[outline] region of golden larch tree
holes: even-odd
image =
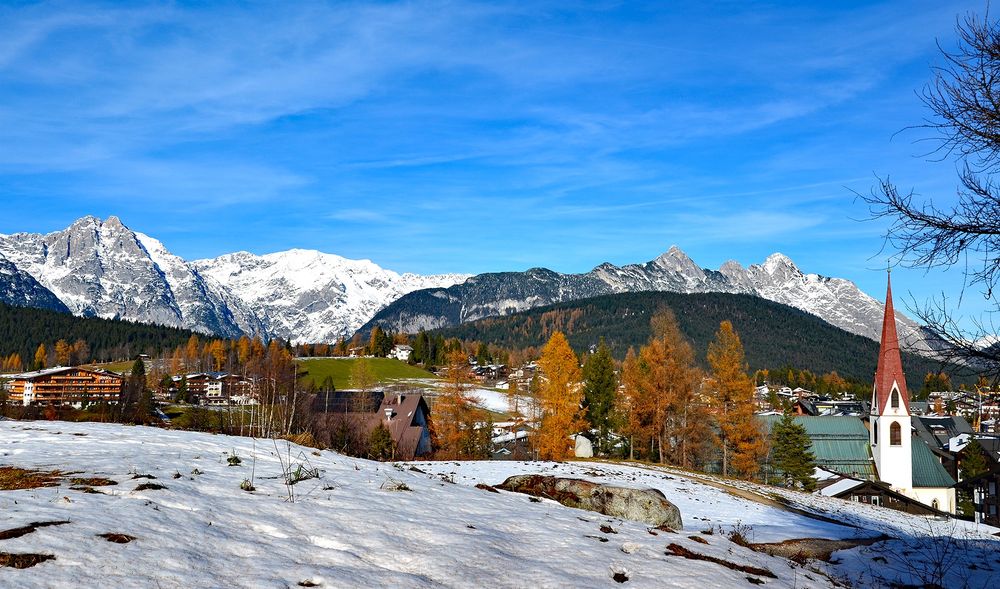
[[[440,459],[461,459],[478,458],[472,455],[472,441],[475,434],[477,409],[473,404],[478,400],[468,391],[471,380],[471,373],[468,357],[461,349],[455,349],[447,355],[447,367],[446,386],[438,397],[434,407],[434,425],[436,457]]]
[[[766,438],[754,414],[755,409],[753,384],[747,374],[743,346],[730,321],[723,321],[713,342],[709,344],[707,357],[711,372],[710,395],[714,414],[719,426],[718,442],[722,453],[723,476],[729,476],[730,471],[744,478],[753,477],[759,470],[761,461],[767,455],[767,443]]]
[[[33,366],[35,370],[43,369],[47,367],[48,355],[47,350],[44,344],[45,343],[41,343],[36,350],[34,357],[34,362]]]
[[[61,339],[56,342],[55,347],[56,363],[60,366],[66,366],[70,365],[71,354],[72,350],[68,342],[62,339]]]
[[[542,374],[538,400],[541,410],[541,420],[538,433],[538,446],[539,458],[545,460],[561,460],[569,456],[573,448],[573,442],[570,436],[586,426],[583,417],[584,412],[581,406],[582,392],[581,373],[578,360],[561,331],[555,331],[543,349],[538,364]]]

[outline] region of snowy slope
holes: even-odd
[[[0,552],[52,554],[56,558],[24,570],[0,569],[3,587],[294,587],[304,583],[322,587],[585,587],[618,586],[610,579],[615,572],[628,572],[626,587],[750,587],[749,575],[716,564],[664,554],[668,543],[734,563],[766,568],[778,577],[765,579],[768,587],[832,587],[827,575],[852,572],[820,563],[797,564],[737,546],[720,534],[699,534],[714,524],[752,523],[755,541],[813,536],[843,538],[871,536],[871,532],[819,521],[740,499],[693,478],[672,473],[616,465],[495,462],[465,463],[423,463],[396,467],[269,441],[118,425],[0,421],[0,465],[79,471],[71,476],[105,476],[120,484],[100,488],[104,494],[89,494],[61,487],[0,492],[0,532],[36,522],[60,520],[70,522],[0,541]],[[651,532],[644,526],[509,493],[492,493],[472,487],[475,480],[495,484],[515,472],[540,472],[578,475],[600,481],[662,488],[680,507],[686,528],[680,533]],[[322,470],[322,477],[295,484],[296,501],[288,502],[280,460]],[[96,535],[111,532],[135,536],[130,544],[112,544]],[[984,550],[997,550],[997,541],[972,530]],[[238,485],[253,472],[256,492],[243,492]],[[963,552],[961,565],[983,557],[979,548]],[[410,491],[387,491],[386,482],[404,482]],[[134,490],[148,481],[168,487],[161,490]],[[226,465],[231,452],[243,459],[240,466]],[[851,551],[840,552],[845,563],[853,563]],[[869,511],[858,509],[855,518],[865,521]],[[137,474],[156,476],[156,480],[132,478]]]
[[[331,342],[341,337],[348,337],[377,312],[404,294],[420,289],[450,286],[464,281],[469,276],[456,274],[425,276],[407,273],[401,274],[380,267],[369,260],[351,260],[335,255],[312,250],[293,249],[288,251],[259,256],[246,252],[228,254],[215,259],[195,261],[192,265],[203,274],[216,280],[258,313],[263,318],[268,332],[280,337],[309,342]]]

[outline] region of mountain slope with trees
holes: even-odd
[[[603,337],[616,358],[623,359],[629,347],[640,348],[652,335],[650,318],[664,306],[672,310],[683,333],[692,343],[697,361],[704,367],[708,345],[722,321],[729,320],[740,335],[751,370],[790,367],[810,370],[817,375],[834,371],[844,378],[859,382],[869,382],[874,374],[878,351],[878,342],[846,332],[808,313],[751,295],[715,293],[683,294],[660,292],[642,292],[609,295],[541,307],[502,317],[493,317],[431,332],[446,337],[485,342],[509,349],[541,347],[555,331],[562,331],[576,352],[586,351]],[[904,353],[903,357],[909,385],[919,390],[926,374],[943,370],[941,363],[918,355]],[[959,375],[955,383],[973,379]],[[956,373],[945,366],[945,372]]]
[[[52,349],[58,341],[73,343],[80,341],[84,342],[88,350],[86,361],[107,361],[124,359],[139,353],[157,353],[185,343],[193,335],[191,331],[169,327],[98,318],[82,318],[60,312],[42,309],[11,306],[0,302],[0,356],[19,355],[23,360],[22,368],[27,369],[40,344]]]

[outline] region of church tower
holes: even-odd
[[[892,298],[891,283],[889,278],[888,283],[878,363],[874,382],[870,422],[870,443],[879,479],[889,484],[894,490],[911,495],[913,487],[911,443],[911,418],[909,410],[909,398],[902,366]]]

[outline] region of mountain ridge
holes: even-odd
[[[716,270],[701,267],[676,245],[648,262],[618,266],[605,262],[584,273],[566,274],[539,267],[520,272],[423,275],[386,270],[370,260],[353,260],[316,250],[293,249],[261,255],[241,251],[189,262],[171,253],[159,240],[129,228],[117,217],[84,216],[65,229],[46,234],[20,233],[0,236],[0,300],[15,305],[50,308],[84,316],[117,318],[176,327],[227,337],[256,334],[298,341],[332,342],[357,332],[366,333],[376,324],[397,331],[439,328],[490,316],[504,315],[544,305],[607,294],[649,291],[689,293],[708,292],[750,294],[801,309],[850,332],[877,340],[883,305],[848,280],[804,273],[785,254],[773,253],[760,264],[743,265],[729,260]],[[916,322],[897,312],[901,336],[911,350],[932,351],[929,335]]]
[[[676,245],[647,263],[618,266],[605,262],[584,273],[562,274],[545,269],[531,269],[522,273],[506,272],[479,274],[453,287],[413,291],[378,312],[359,332],[364,336],[376,325],[388,330],[412,333],[419,330],[445,328],[488,317],[503,316],[541,306],[610,294],[631,292],[724,293],[753,295],[802,310],[846,331],[877,341],[884,311],[883,303],[860,290],[852,281],[802,272],[789,257],[779,253],[770,254],[763,263],[744,266],[730,259],[716,270],[700,268]],[[897,310],[896,314],[901,340],[906,348],[919,353],[934,354],[936,339],[933,334]]]

